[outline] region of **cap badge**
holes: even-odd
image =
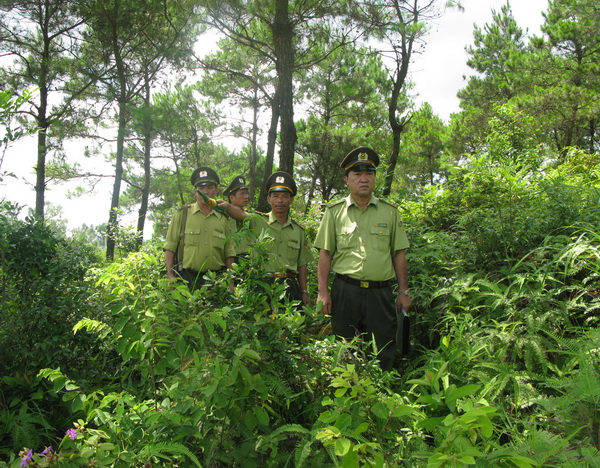
[[[242,178],[238,178],[238,182],[242,184],[244,183],[243,179]]]
[[[358,156],[358,160],[361,161],[366,161],[368,160],[368,156],[367,153],[360,153]]]
[[[276,183],[280,183],[278,184],[284,183],[284,177],[282,176],[277,176],[276,179]]]
[[[199,174],[200,177],[207,177],[207,172],[205,171],[201,171]]]

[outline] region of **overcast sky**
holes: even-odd
[[[451,113],[459,111],[456,93],[466,85],[463,76],[472,74],[466,63],[468,57],[464,47],[472,43],[474,23],[480,27],[492,22],[492,10],[500,11],[506,0],[462,0],[465,11],[448,10],[436,23],[426,39],[426,46],[424,51],[411,66],[411,80],[415,83],[416,103],[428,102],[436,114],[447,121]],[[72,229],[83,224],[98,225],[107,221],[113,181],[107,179],[98,184],[93,194],[74,199],[68,199],[67,192],[74,187],[58,186],[50,186],[46,192],[46,201],[63,207],[63,216],[68,222],[68,228]],[[20,179],[7,179],[0,183],[0,200],[5,199],[16,202],[29,208],[35,209],[35,193],[33,187],[35,180],[33,169],[36,162],[35,138],[25,142],[17,142],[7,151],[0,171],[7,171],[16,173]],[[539,35],[539,27],[543,21],[542,13],[547,7],[547,0],[520,0],[512,2],[512,10],[518,25],[532,35]],[[69,155],[72,160],[82,159],[83,154],[72,154],[78,152],[83,153],[83,148],[73,144]],[[147,222],[146,238],[151,237],[150,227]]]
[[[468,57],[464,47],[473,43],[474,24],[481,28],[486,24],[492,23],[492,10],[500,11],[506,0],[462,0],[464,11],[448,10],[437,22],[426,39],[427,44],[424,53],[417,58],[411,68],[411,76],[418,94],[417,102],[428,102],[436,114],[447,121],[451,113],[459,111],[457,93],[466,83],[462,76],[474,74],[466,64]],[[549,0],[512,0],[511,8],[518,25],[529,35],[540,35],[540,26],[543,22],[542,12],[546,11]]]

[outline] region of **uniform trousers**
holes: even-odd
[[[332,330],[334,334],[347,339],[362,335],[364,339],[369,341],[374,338],[377,348],[380,367],[384,370],[392,370],[395,354],[396,344],[395,342],[397,323],[392,287],[388,286],[380,288],[365,288],[345,282],[336,277],[331,287],[331,312]]]
[[[266,282],[270,284],[283,282],[287,284],[286,295],[289,301],[302,301],[302,293],[299,284],[298,280],[294,278],[267,278]]]
[[[195,290],[199,289],[204,285],[206,281],[203,276],[208,272],[200,272],[196,270],[188,269],[182,269],[180,273],[180,277],[187,283],[188,287],[192,292]],[[216,271],[216,273],[222,272],[226,268],[222,268]]]

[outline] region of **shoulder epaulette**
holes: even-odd
[[[305,227],[297,221],[296,220],[292,218],[291,221],[303,230],[305,230]]]
[[[386,204],[395,208],[396,210],[399,206],[399,205],[382,198],[379,198],[380,201]]]
[[[327,208],[331,208],[340,204],[341,202],[342,204],[345,200],[343,197],[342,199],[336,200],[326,204]]]

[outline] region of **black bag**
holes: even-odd
[[[397,346],[401,351],[402,355],[407,355],[410,350],[410,319],[408,315],[404,309],[397,306],[396,309],[397,323],[396,342]]]

